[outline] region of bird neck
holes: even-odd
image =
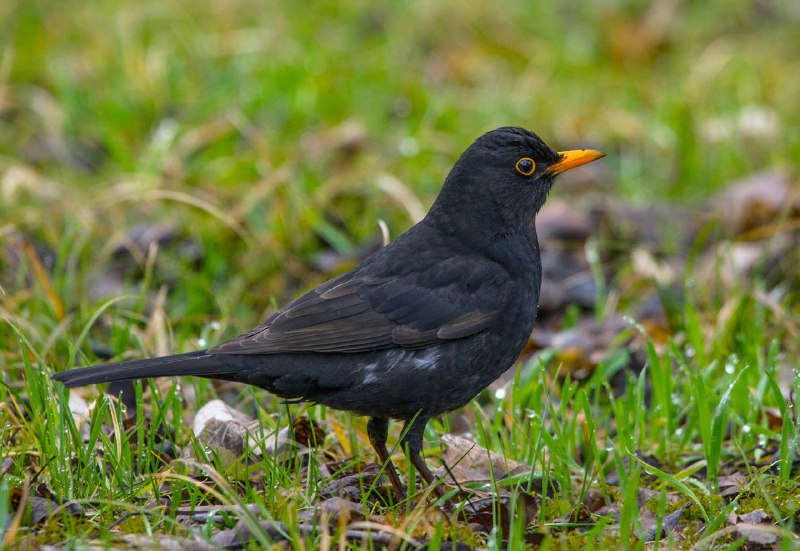
[[[435,212],[447,208],[446,204],[434,206],[421,224],[426,225],[439,234],[446,237],[449,243],[457,242],[465,249],[487,257],[501,265],[510,273],[520,275],[530,272],[532,266],[540,263],[539,245],[533,215],[525,220],[518,220],[512,225],[499,213],[488,213],[480,220],[464,209],[455,209],[443,216]],[[487,217],[491,223],[487,224]]]
[[[485,254],[502,265],[513,275],[523,275],[531,272],[532,268],[541,264],[539,245],[534,220],[532,219],[527,223],[520,227],[516,231],[496,234],[486,249]]]

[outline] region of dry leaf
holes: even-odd
[[[299,448],[306,449],[324,441],[325,434],[316,423],[312,423],[305,417],[296,417],[291,427],[283,427],[277,433],[265,434],[261,429],[260,423],[241,412],[230,407],[220,400],[212,400],[200,409],[195,416],[193,431],[201,443],[217,452],[224,466],[231,466],[246,454],[260,456],[264,450],[283,461]]]
[[[327,518],[329,522],[335,525],[346,524],[356,521],[362,521],[366,519],[363,505],[340,497],[331,497],[323,501],[313,508],[302,510],[299,515],[301,519],[313,524],[318,524],[323,516]],[[369,520],[381,522],[383,517],[371,515]]]
[[[230,466],[244,454],[249,434],[248,426],[252,424],[253,420],[244,414],[230,407],[220,400],[212,400],[202,407],[197,413],[194,420],[193,431],[200,442],[218,453],[223,465]]]
[[[530,471],[531,469],[529,465],[505,458],[501,455],[487,450],[473,441],[462,437],[449,434],[441,436],[444,449],[442,459],[449,468],[449,474],[443,467],[436,470],[437,477],[444,477],[445,482],[452,483],[453,477],[461,485],[471,482],[489,482],[493,478],[497,480],[510,476]]]
[[[736,234],[766,224],[774,222],[777,214],[787,207],[790,197],[790,189],[788,176],[784,172],[772,171],[753,175],[743,180],[732,184],[723,190],[712,202],[715,213],[723,224]]]

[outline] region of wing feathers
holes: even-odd
[[[473,311],[449,323],[442,326],[437,332],[437,336],[441,339],[458,339],[479,332],[488,327],[494,316],[493,314],[487,314],[480,311]]]
[[[424,348],[448,340],[463,338],[487,329],[503,305],[494,304],[488,312],[485,298],[479,306],[476,294],[480,286],[473,277],[460,289],[456,273],[474,273],[474,265],[459,266],[459,260],[452,258],[443,263],[434,262],[425,270],[393,276],[390,270],[384,271],[382,277],[360,273],[358,269],[343,275],[301,296],[251,331],[208,351],[212,354],[267,354],[291,352],[336,352],[349,353],[392,348]],[[493,288],[491,295],[499,297],[514,296],[506,287],[512,280],[502,270],[483,280],[483,284]]]

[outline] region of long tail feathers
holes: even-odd
[[[53,379],[62,382],[66,387],[70,388],[115,381],[170,376],[195,376],[217,378],[224,378],[239,371],[235,366],[226,366],[221,357],[207,354],[205,350],[181,354],[154,358],[112,363],[74,369],[53,375]]]

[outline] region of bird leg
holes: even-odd
[[[385,466],[385,470],[397,495],[398,499],[403,500],[406,496],[406,491],[400,480],[398,473],[389,455],[386,445],[388,434],[388,419],[376,417],[372,417],[368,420],[367,427],[367,431],[370,442],[377,454],[381,463]]]
[[[419,416],[406,422],[403,431],[405,433],[400,442],[400,446],[404,449],[408,445],[408,452],[413,465],[428,485],[433,488],[439,497],[443,497],[445,492],[441,485],[434,485],[435,478],[425,462],[421,454],[424,430],[429,418]]]

